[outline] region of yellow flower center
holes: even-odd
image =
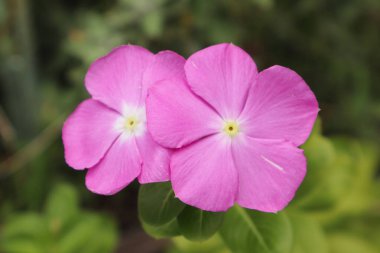
[[[223,130],[225,133],[231,137],[233,137],[238,134],[239,130],[239,124],[238,126],[237,122],[233,121],[226,121],[224,125]]]
[[[139,123],[137,118],[135,117],[129,117],[125,119],[124,126],[125,129],[131,131],[129,132],[133,132],[138,124]]]

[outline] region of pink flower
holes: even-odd
[[[169,151],[161,147],[154,142],[146,128],[145,100],[148,88],[154,83],[162,79],[172,77],[183,78],[183,66],[185,59],[175,53],[167,51],[161,52],[155,55],[143,48],[136,46],[129,45],[118,47],[110,53],[94,62],[89,69],[85,79],[85,85],[92,98],[83,101],[69,117],[66,121],[63,128],[63,139],[66,162],[75,169],[80,170],[89,168],[86,178],[86,185],[89,190],[101,194],[114,194],[126,186],[137,177],[140,183],[156,182],[169,180]]]
[[[306,160],[302,150],[296,147],[305,142],[311,131],[319,110],[315,96],[301,77],[291,70],[280,66],[273,66],[259,73],[252,58],[241,49],[231,44],[219,44],[194,53],[186,62],[185,67],[186,78],[161,82],[150,88],[147,103],[147,112],[148,128],[156,142],[168,148],[175,148],[170,163],[171,180],[175,194],[181,201],[204,210],[215,211],[225,211],[236,202],[243,207],[269,212],[276,212],[284,208],[294,196],[306,173]]]

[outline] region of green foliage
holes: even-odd
[[[80,212],[79,207],[79,202],[78,198],[77,193],[73,187],[69,185],[65,184],[58,184],[53,190],[48,199],[46,203],[45,209],[45,213],[49,220],[54,223],[57,223],[58,219],[63,225],[69,221],[74,217]]]
[[[307,160],[308,170],[305,179],[297,193],[297,198],[294,203],[304,208],[323,208],[332,204],[337,197],[334,190],[337,185],[332,174],[340,173],[338,169],[330,169],[335,166],[334,162],[336,157],[335,150],[331,141],[325,137],[321,135],[321,122],[318,120],[309,139],[303,146]],[[328,172],[329,177],[325,177]]]
[[[379,251],[374,248],[374,247],[364,240],[352,235],[351,235],[343,233],[339,234],[334,234],[330,235],[329,239],[330,245],[330,252],[333,253],[375,253]]]
[[[79,252],[88,253],[97,253],[112,252],[115,248],[117,240],[117,232],[114,223],[107,217],[101,215],[83,211],[79,207],[77,192],[72,186],[64,184],[58,184],[50,194],[43,213],[26,212],[13,214],[4,225],[0,233],[0,251],[6,253],[70,253],[75,253]]]
[[[271,214],[244,209],[238,206],[235,206],[226,213],[224,223],[220,231],[221,236],[226,244],[233,252],[242,253],[256,252],[269,253],[288,253],[291,249],[293,238],[292,228],[288,218],[284,213]]]
[[[208,241],[199,242],[189,241],[182,237],[177,237],[172,240],[174,245],[174,247],[167,252],[170,253],[231,253],[231,251],[227,248],[225,246],[220,236],[216,235],[207,240]]]
[[[289,216],[291,223],[293,229],[294,241],[291,253],[328,253],[328,245],[322,228],[318,222],[314,219],[304,214],[296,213],[291,213]]]
[[[362,143],[346,138],[336,138],[328,139],[315,132],[304,146],[306,154],[308,158],[308,172],[305,180],[300,189],[299,193],[291,206],[306,210],[311,213],[326,225],[340,218],[363,214],[369,210],[375,199],[374,184],[374,176],[376,165],[378,162],[376,147],[370,143]]]
[[[190,206],[186,206],[186,208],[182,211],[178,217],[179,228],[181,232],[184,237],[190,240],[196,241],[200,241],[205,240],[209,238],[217,232],[222,224],[223,220],[224,213],[209,212],[198,209]]]
[[[288,209],[293,225],[295,235],[296,247],[305,247],[302,243],[297,245],[297,220],[305,224],[309,223],[305,218],[309,219],[310,227],[302,232],[304,237],[312,236],[309,232],[314,231],[315,235],[311,238],[303,238],[309,245],[324,245],[323,238],[327,238],[327,247],[330,252],[372,252],[380,231],[380,216],[376,210],[376,206],[379,202],[380,192],[376,191],[378,181],[375,176],[377,166],[379,161],[378,154],[378,148],[377,144],[341,137],[327,138],[322,136],[320,132],[318,125],[303,148],[308,159],[308,173],[294,201]],[[312,252],[311,249],[304,249],[300,252]],[[297,218],[300,210],[304,212],[301,217]],[[375,252],[380,250],[377,244]],[[342,245],[347,242],[347,247]],[[321,249],[316,246],[313,249]],[[347,231],[352,232],[347,235]]]
[[[177,219],[173,219],[173,220],[165,224],[160,226],[156,226],[150,225],[141,220],[141,222],[144,229],[148,234],[157,239],[171,237],[181,235],[178,224]]]
[[[170,183],[166,182],[167,183],[158,183],[141,185],[139,193],[138,204],[139,216],[144,229],[147,233],[156,238],[174,237],[172,236],[182,235],[190,240],[197,241],[207,240],[217,232],[222,224],[224,213],[207,212],[193,207],[187,206],[175,197]]]
[[[185,205],[175,197],[170,183],[154,183],[152,184],[146,184],[141,186],[138,199],[139,213],[141,220],[150,225],[163,225],[171,221],[177,217],[180,212],[184,209]]]

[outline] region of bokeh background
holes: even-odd
[[[84,186],[84,173],[70,169],[64,162],[61,138],[61,127],[64,120],[80,101],[88,97],[83,84],[83,78],[91,62],[110,51],[115,46],[128,43],[141,45],[155,52],[166,49],[174,50],[186,57],[198,50],[215,43],[232,42],[250,53],[261,70],[276,64],[294,69],[305,79],[317,96],[321,107],[320,117],[311,137],[304,146],[308,160],[308,174],[295,199],[285,212],[301,212],[310,228],[300,232],[295,229],[294,237],[302,238],[301,242],[294,246],[293,252],[338,253],[380,253],[380,180],[379,176],[380,102],[380,0],[374,0],[97,0],[0,0],[0,253],[7,253],[143,253],[230,252],[217,235],[205,243],[191,243],[182,238],[170,240],[155,240],[144,233],[138,220],[136,208],[138,185],[134,183],[115,196],[107,197],[91,194]]]

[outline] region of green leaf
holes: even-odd
[[[325,174],[339,174],[340,170],[336,170],[336,150],[335,150],[332,142],[328,139],[320,135],[320,121],[318,121],[309,139],[302,147],[305,151],[305,154],[307,158],[307,173],[305,178],[297,193],[296,197],[292,203],[294,205],[307,209],[324,209],[329,207],[333,204],[337,197],[333,194],[327,194],[327,189],[333,188],[337,184],[331,185],[329,178]]]
[[[223,223],[223,219],[224,213],[210,212],[204,211],[190,206],[186,206],[184,210],[180,214],[177,219],[178,221],[180,231],[184,237],[190,240],[197,241],[202,241],[208,239],[217,232]]]
[[[66,253],[73,253],[77,252],[86,253],[95,253],[114,252],[117,244],[118,236],[116,226],[111,218],[94,213],[82,212],[78,206],[78,201],[76,192],[73,187],[66,185],[58,185],[52,192],[45,207],[46,213],[40,214],[29,212],[10,216],[3,226],[0,231],[0,252],[9,253],[49,253],[53,252]]]
[[[275,214],[269,213],[265,213],[244,209],[238,206],[234,206],[224,215],[224,222],[222,227],[220,233],[225,243],[233,252],[240,253],[250,253],[254,252],[261,253],[285,253],[290,252],[293,238],[290,221],[284,213],[279,213]]]
[[[3,226],[0,231],[0,252],[11,253],[43,253],[43,246],[46,245],[46,240],[49,239],[49,232],[46,221],[40,215],[33,213],[27,213],[25,214],[17,215],[13,215]]]
[[[9,241],[13,239],[22,238],[30,238],[36,241],[38,241],[46,237],[49,232],[47,225],[44,219],[40,215],[33,213],[28,213],[22,214],[12,216],[2,228],[1,231],[1,237],[0,237],[2,241]]]
[[[116,231],[115,226],[110,220],[96,214],[88,213],[83,213],[83,214],[79,222],[76,223],[65,235],[60,238],[58,243],[60,252],[64,253],[83,252],[113,252],[116,245],[117,239]],[[93,246],[89,247],[89,242],[96,245],[96,247]]]
[[[294,234],[294,241],[292,253],[328,253],[328,248],[325,236],[319,224],[313,219],[303,214],[289,214],[289,216],[292,226]]]
[[[67,184],[58,184],[53,190],[50,194],[45,208],[46,209],[46,213],[49,218],[54,218],[54,219],[58,218],[64,220],[68,219],[73,216],[75,216],[78,212],[78,197],[75,188]]]
[[[184,209],[185,205],[175,197],[170,182],[166,182],[162,183],[146,184],[141,186],[140,189],[138,199],[138,206],[139,214],[140,218],[143,222],[153,226],[158,226],[163,225],[171,221],[176,218],[183,209]]]
[[[36,241],[32,240],[29,238],[20,238],[16,240],[10,240],[0,244],[0,252],[5,253],[44,253],[47,251],[42,251],[43,247],[40,246]]]
[[[189,241],[183,237],[177,237],[172,239],[174,246],[168,253],[232,253],[225,245],[222,240],[218,234],[217,234],[213,236],[208,240],[200,242]]]
[[[156,37],[160,35],[162,33],[164,17],[162,12],[158,10],[156,10],[147,14],[142,20],[142,27],[147,37]]]
[[[342,233],[343,234],[335,234],[329,235],[328,240],[329,238],[330,252],[333,253],[374,253],[378,252],[370,243],[370,242],[364,240],[356,236],[350,234],[346,234]]]
[[[146,223],[142,222],[142,225],[146,233],[153,237],[157,239],[172,237],[180,235],[177,219],[173,219],[172,221],[166,224],[159,226],[152,226]]]
[[[113,221],[106,217],[102,217],[98,216],[99,218],[99,226],[93,232],[91,236],[91,243],[85,243],[85,248],[79,252],[84,253],[98,253],[111,252],[115,252],[119,238],[116,227],[116,225]]]

